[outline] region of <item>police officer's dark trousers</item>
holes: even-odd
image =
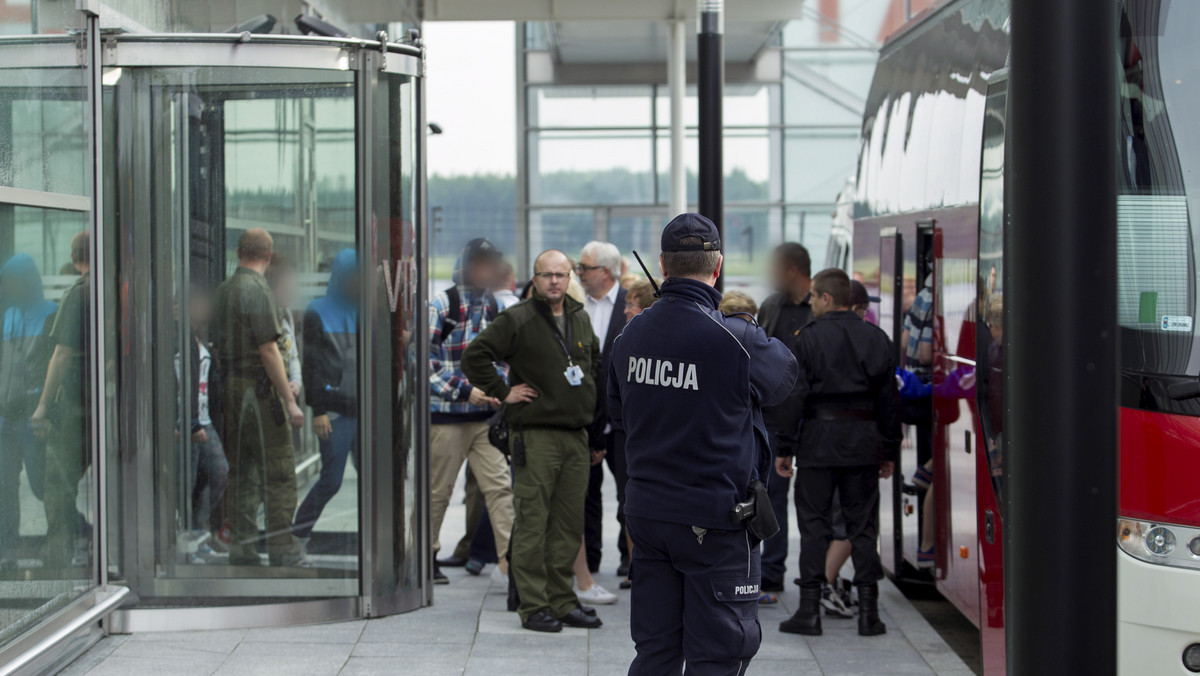
[[[801,587],[820,588],[825,581],[825,564],[826,554],[833,532],[832,516],[835,491],[840,492],[840,501],[848,538],[851,542],[855,585],[875,583],[884,576],[877,548],[879,492],[879,465],[839,467],[801,467],[797,469],[795,497],[801,537],[800,558]]]
[[[681,674],[686,663],[688,676],[739,676],[745,672],[762,639],[758,617],[758,598],[760,594],[760,544],[746,530],[706,531],[701,538],[690,526],[627,515],[627,526],[634,544],[633,565],[637,578],[631,590],[631,632],[638,653],[629,670],[630,676],[668,676]]]

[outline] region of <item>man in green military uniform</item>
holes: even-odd
[[[504,311],[469,344],[462,358],[462,368],[469,381],[489,396],[504,400],[512,437],[510,444],[514,467],[514,521],[510,572],[522,601],[518,611],[525,629],[548,632],[561,631],[563,625],[594,628],[602,624],[590,609],[582,609],[572,589],[573,563],[581,545],[590,460],[587,431],[595,413],[595,366],[599,360],[599,347],[583,305],[566,295],[571,273],[571,262],[561,251],[549,250],[539,255],[534,264],[534,297]],[[509,384],[496,373],[495,362],[506,362],[509,367]]]
[[[222,393],[226,428],[222,436],[229,461],[228,510],[231,526],[230,564],[235,565],[259,565],[257,511],[265,501],[266,541],[271,566],[302,565],[303,559],[298,542],[291,532],[291,520],[298,501],[292,435],[287,424],[299,429],[305,421],[289,383],[280,347],[283,331],[273,294],[264,275],[272,257],[273,239],[264,229],[254,228],[244,231],[237,243],[238,269],[216,289],[214,347],[223,382]]]
[[[35,435],[46,442],[46,470],[44,491],[47,532],[40,554],[47,566],[85,566],[91,564],[86,543],[80,536],[81,517],[76,507],[77,485],[91,460],[91,416],[89,337],[91,332],[90,233],[85,231],[75,235],[71,242],[72,265],[80,275],[63,296],[49,338],[54,347],[39,402],[31,420]]]

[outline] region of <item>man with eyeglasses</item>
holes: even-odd
[[[618,543],[621,559],[617,574],[623,577],[629,573],[629,554],[626,542],[623,510],[626,480],[624,449],[624,435],[614,431],[608,419],[606,403],[606,378],[597,381],[597,407],[589,438],[591,453],[591,466],[585,510],[585,554],[589,570],[594,573],[599,570],[602,555],[604,510],[601,490],[604,478],[603,465],[607,464],[616,484],[617,499]],[[620,251],[611,243],[592,241],[584,246],[575,270],[586,293],[585,307],[600,345],[601,357],[598,373],[606,374],[612,345],[624,328],[626,292],[618,283],[621,261]],[[590,604],[616,603],[617,597],[597,584],[585,589],[581,585],[577,592],[581,600]]]
[[[599,344],[583,305],[567,296],[572,264],[563,252],[549,249],[538,256],[534,264],[533,296],[503,312],[466,348],[461,366],[469,381],[488,396],[506,402],[505,416],[510,428],[510,448],[513,464],[515,521],[512,534],[510,573],[520,598],[519,613],[524,629],[543,632],[561,632],[563,625],[594,629],[602,625],[592,609],[581,605],[572,588],[573,565],[583,534],[583,511],[589,471],[588,427],[593,422],[596,402],[595,368],[599,361]],[[493,363],[506,362],[509,368],[508,384],[496,371]]]

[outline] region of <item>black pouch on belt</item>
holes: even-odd
[[[511,460],[513,465],[517,467],[522,467],[526,465],[525,443],[519,429],[516,434],[509,437],[509,442],[511,450]]]
[[[742,503],[735,507],[732,515],[735,521],[743,523],[750,534],[762,541],[774,536],[780,529],[772,507],[765,483],[760,480],[754,480],[750,483],[747,503]]]

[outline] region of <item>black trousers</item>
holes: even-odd
[[[884,576],[877,547],[879,495],[879,465],[862,466],[818,468],[800,467],[797,471],[795,497],[801,540],[799,567],[802,587],[820,588],[826,580],[825,567],[826,553],[833,534],[833,499],[836,490],[839,495],[848,538],[851,544],[855,584],[875,583]]]
[[[585,555],[590,570],[598,570],[601,561],[603,546],[603,502],[601,490],[604,478],[603,464],[607,464],[616,484],[617,504],[617,520],[619,524],[618,547],[623,558],[629,555],[626,539],[624,508],[627,474],[625,456],[625,436],[623,432],[614,432],[605,436],[606,454],[604,462],[590,468],[589,483],[585,503],[585,526],[584,531]]]

